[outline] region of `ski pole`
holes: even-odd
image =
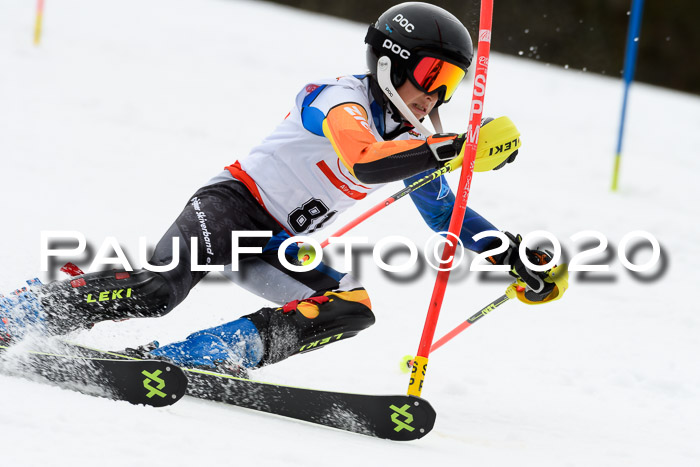
[[[463,154],[448,162],[445,166],[444,166],[425,176],[387,198],[350,222],[334,233],[321,243],[322,248],[328,246],[330,238],[339,237],[343,235],[370,217],[399,199],[422,187],[441,176],[454,170],[461,166],[463,159]]]
[[[516,297],[516,283],[509,285],[504,294],[499,297],[480,310],[455,328],[433,343],[430,350],[433,352],[444,345],[477,321],[488,314],[495,309],[509,300]]]
[[[509,300],[516,297],[517,283],[514,282],[508,286],[504,294],[494,300],[432,344],[430,351],[431,353],[444,345],[473,324],[477,321],[491,312]],[[408,355],[402,358],[400,366],[402,372],[409,372],[413,364],[414,356]]]
[[[476,66],[467,137],[462,148],[464,159],[454,206],[448,229],[450,237],[458,238],[461,230],[467,206],[472,180],[485,93],[490,51],[491,32],[493,9],[493,0],[481,0],[480,17]],[[417,396],[421,394],[427,370],[428,358],[452,265],[457,244],[453,239],[445,244],[441,261],[442,268],[438,272],[435,284],[428,309],[425,323],[407,391],[408,395]]]

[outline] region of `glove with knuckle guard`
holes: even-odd
[[[518,150],[516,149],[507,159],[492,169],[494,170],[498,170],[502,168],[507,164],[514,162],[518,154]]]
[[[493,170],[497,170],[514,161],[521,145],[519,132],[511,120],[505,116],[494,119],[489,117],[482,120],[474,166],[474,172],[483,172]],[[427,138],[427,142],[438,163],[444,163],[450,161],[460,155],[463,146],[468,137],[468,133],[457,134],[453,133],[438,133]]]
[[[487,257],[488,261],[495,265],[506,265],[510,267],[509,273],[522,285],[526,286],[524,291],[518,292],[518,298],[522,301],[529,304],[540,304],[560,298],[568,286],[568,273],[565,265],[554,266],[546,271],[536,271],[531,269],[523,261],[519,252],[522,236],[504,232],[510,241],[507,250],[497,255]],[[552,254],[545,250],[525,248],[525,256],[530,263],[536,265],[546,265],[552,261]]]

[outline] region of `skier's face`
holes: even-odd
[[[430,95],[426,94],[417,88],[407,79],[397,90],[398,94],[417,118],[421,119],[430,113],[436,104],[438,99],[437,92]]]

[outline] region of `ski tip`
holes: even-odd
[[[436,418],[436,412],[427,400],[414,396],[396,396],[396,401],[390,404],[385,414],[386,423],[379,426],[377,431],[376,436],[382,438],[397,441],[410,441],[419,439],[424,437],[433,429]]]
[[[134,380],[125,380],[128,384],[122,388],[124,399],[133,404],[141,404],[156,407],[170,406],[180,400],[186,393],[188,381],[183,370],[177,366],[167,362],[152,360],[144,360],[140,361],[124,361],[123,364],[130,364],[138,367],[139,376]]]

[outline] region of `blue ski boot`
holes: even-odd
[[[182,367],[206,370],[227,374],[241,378],[248,378],[247,369],[253,368],[260,362],[263,352],[263,346],[262,341],[256,328],[250,320],[242,318],[235,321],[216,327],[197,332],[190,335],[183,341],[173,343],[160,347],[157,341],[134,348],[128,348],[121,352],[129,356],[144,359],[156,359],[168,361]]]
[[[191,334],[183,341],[149,349],[147,358],[162,358],[184,367],[206,369],[235,375],[236,371],[251,369],[278,362],[292,355],[325,347],[326,344],[353,336],[375,322],[367,293],[362,287],[349,291],[326,292],[322,295],[291,301],[281,307],[273,308],[265,307],[254,313],[228,323]]]
[[[263,352],[263,345],[257,329],[250,320],[243,318],[222,325],[194,333],[190,335],[183,341],[177,342],[153,349],[149,353],[152,358],[161,358],[166,359],[180,366],[202,369],[224,373],[239,377],[247,378],[247,369],[256,367],[262,358]]]

